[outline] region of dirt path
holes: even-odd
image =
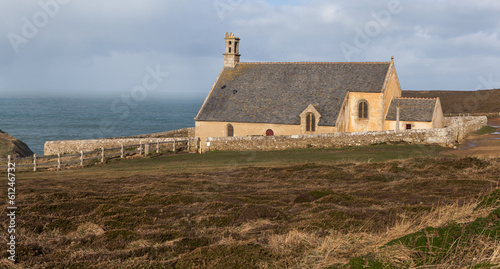
[[[484,135],[472,135],[466,138],[468,139],[456,150],[451,150],[443,152],[447,155],[466,156],[489,157],[500,157],[500,118],[492,118],[488,119],[488,125],[489,125],[497,128],[496,132],[490,134]]]

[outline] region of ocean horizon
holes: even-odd
[[[190,127],[194,127],[194,118],[203,103],[203,99],[180,99],[160,100],[150,99],[141,101],[123,100],[108,98],[80,98],[58,97],[56,98],[0,98],[0,130],[13,136],[27,144],[33,152],[39,155],[43,155],[43,149],[45,141],[92,139],[136,135],[161,132]]]

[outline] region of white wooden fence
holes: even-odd
[[[0,168],[6,169],[9,162],[16,162],[16,168],[28,168],[32,167],[34,172],[41,169],[54,168],[60,169],[64,167],[73,166],[83,166],[90,163],[105,163],[107,159],[115,158],[119,157],[122,158],[133,155],[147,156],[153,152],[158,153],[168,151],[174,152],[187,151],[191,151],[191,146],[189,140],[177,140],[175,141],[169,141],[152,143],[128,145],[121,144],[121,147],[109,148],[100,147],[102,149],[85,152],[81,151],[77,154],[61,154],[46,156],[38,156],[35,154],[30,157],[19,157],[15,158],[10,155],[6,158],[0,158]],[[171,147],[166,148],[164,144],[172,144]]]

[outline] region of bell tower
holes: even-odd
[[[224,67],[234,68],[236,65],[240,60],[239,47],[239,43],[240,39],[237,37],[235,37],[233,33],[229,33],[229,35],[226,31],[225,42],[225,53],[223,53],[224,57]]]

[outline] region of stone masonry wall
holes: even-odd
[[[121,147],[122,143],[126,147],[129,145],[137,145],[141,143],[144,144],[149,143],[154,150],[157,142],[163,142],[182,141],[189,140],[189,148],[193,151],[197,151],[197,139],[193,138],[185,137],[183,138],[125,138],[103,139],[79,140],[48,141],[44,144],[44,155],[69,154],[74,154],[82,151],[86,152],[100,149],[101,147],[110,148]],[[175,147],[188,147],[188,142],[177,142]],[[161,144],[162,147],[172,148],[172,144],[164,145],[166,144]]]
[[[135,136],[123,137],[119,137],[109,138],[112,139],[135,138],[177,138],[194,137],[195,135],[195,128],[193,127],[189,127],[191,128],[186,128],[174,130],[163,132],[148,134],[144,134]]]
[[[376,131],[344,133],[315,134],[283,136],[266,136],[234,137],[209,137],[204,143],[210,144],[209,150],[223,150],[245,151],[260,150],[264,151],[269,150],[277,150],[297,148],[322,148],[367,145],[390,142],[404,142],[418,144],[435,144],[448,145],[457,141],[461,141],[465,135],[479,129],[487,123],[486,117],[455,117],[445,119],[445,124],[448,123],[446,128],[432,129],[424,129],[404,130],[399,132],[393,131]]]
[[[444,125],[453,130],[454,134],[453,138],[457,141],[461,141],[469,134],[479,129],[487,124],[487,116],[465,116],[461,117],[444,117]]]
[[[235,151],[256,150],[277,150],[297,148],[322,148],[367,145],[390,142],[403,142],[419,144],[438,144],[447,145],[451,143],[462,141],[466,135],[479,129],[487,123],[487,118],[483,116],[476,117],[472,116],[464,117],[446,117],[444,123],[446,128],[405,130],[399,132],[393,131],[378,131],[343,133],[312,134],[302,135],[276,136],[219,137],[210,137],[200,143],[210,143],[209,150],[231,150]],[[44,155],[69,154],[97,150],[102,147],[109,148],[132,145],[161,142],[188,140],[190,151],[198,151],[198,138],[193,137],[165,138],[139,137],[135,138],[119,138],[84,140],[49,141],[44,144]],[[187,147],[188,142],[178,142],[178,146]]]

